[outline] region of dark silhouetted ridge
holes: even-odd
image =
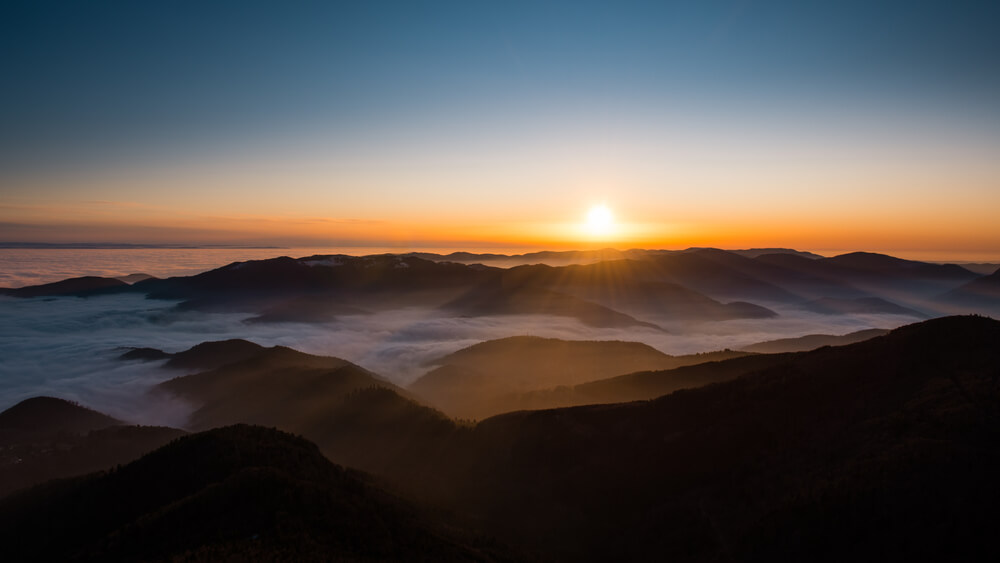
[[[825,258],[821,255],[810,252],[784,248],[753,248],[755,249],[736,250],[728,251],[748,258],[757,258],[764,255],[789,255],[809,259],[818,259]]]
[[[35,397],[24,400],[0,413],[0,431],[28,432],[36,434],[62,432],[79,434],[106,427],[121,424],[118,420],[70,401],[51,397]]]
[[[345,361],[335,358],[316,356],[297,351],[281,346],[267,347],[242,339],[230,339],[223,341],[211,341],[198,344],[186,350],[172,354],[153,348],[132,348],[118,357],[124,360],[141,360],[145,361],[168,359],[165,366],[180,369],[210,371],[231,364],[257,359],[263,363],[272,362],[294,363],[298,365],[341,365]]]
[[[18,297],[65,296],[76,296],[83,297],[108,293],[112,293],[117,290],[131,286],[127,283],[118,279],[90,276],[72,278],[52,283],[26,287],[1,290],[6,294]]]
[[[0,498],[15,490],[51,479],[68,477],[107,468],[116,464],[130,461],[180,435],[182,431],[168,428],[127,426],[112,417],[68,401],[49,397],[35,397],[21,402],[0,414]]]
[[[464,295],[445,304],[442,308],[463,316],[514,315],[549,315],[575,318],[586,325],[605,328],[614,327],[645,327],[661,330],[657,325],[639,320],[622,312],[570,295],[526,284],[504,284],[498,280],[472,289]]]
[[[125,360],[153,361],[171,358],[173,355],[158,349],[146,347],[130,347],[127,351],[121,354],[118,358]]]
[[[265,348],[255,343],[240,339],[232,339],[223,341],[206,342],[196,345],[189,349],[172,355],[171,359],[166,363],[168,367],[188,369],[213,369],[228,364],[249,359],[261,353]]]
[[[965,280],[975,277],[974,273],[954,264],[936,264],[902,259],[882,254],[865,252],[854,252],[823,259],[822,262],[849,269],[877,274],[901,274],[931,278]]]
[[[8,435],[0,454],[0,498],[14,491],[50,480],[71,477],[108,469],[116,465],[129,462],[150,451],[184,434],[181,430],[165,427],[115,425],[91,431],[86,434],[54,434]]]
[[[589,301],[611,309],[629,314],[636,318],[645,318],[650,315],[671,320],[718,320],[738,318],[764,318],[775,316],[774,311],[748,303],[724,304],[684,285],[676,277],[680,272],[655,261],[622,259],[586,265],[576,265],[555,268],[543,265],[521,266],[503,272],[501,282],[505,288],[542,288]],[[680,260],[698,260],[698,258],[684,258],[673,254]],[[738,260],[747,260],[741,257],[732,256]]]
[[[793,354],[733,359],[720,364],[743,365],[747,370],[729,381],[678,391],[651,401],[508,413],[482,421],[469,436],[466,448],[439,465],[444,485],[437,489],[447,502],[468,507],[521,541],[555,551],[570,560],[809,560],[832,561],[880,559],[894,561],[950,559],[988,561],[1000,555],[994,536],[996,503],[1000,502],[1000,457],[995,444],[1000,431],[1000,403],[996,383],[1000,368],[1000,322],[984,317],[949,317],[922,322],[858,343]]]
[[[38,488],[0,501],[0,535],[3,539],[5,559],[19,561],[233,560],[344,561],[488,561],[516,559],[497,546],[439,523],[417,507],[374,486],[366,476],[330,463],[311,442],[275,430],[241,425],[184,437],[115,471]]]

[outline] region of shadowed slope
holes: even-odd
[[[339,314],[353,314],[404,306],[438,306],[494,275],[491,270],[446,263],[439,264],[418,258],[387,255],[358,257],[331,255],[295,259],[287,257],[235,263],[194,276],[138,282],[132,287],[155,298],[184,299],[182,307],[190,309],[256,312],[261,316],[257,322],[330,320]]]
[[[181,430],[166,427],[118,425],[91,431],[85,435],[37,437],[28,442],[6,442],[0,455],[0,498],[14,491],[53,479],[71,477],[110,468],[130,461],[184,434]]]
[[[681,389],[695,388],[714,383],[731,380],[744,374],[778,364],[787,359],[781,355],[748,355],[743,352],[712,353],[688,357],[695,361],[703,357],[704,361],[665,370],[635,372],[574,385],[523,393],[516,397],[516,403],[520,409],[538,409],[607,403],[615,403],[653,399]],[[717,355],[724,359],[716,361],[710,359]]]
[[[753,304],[740,302],[724,304],[698,292],[670,281],[676,273],[653,260],[616,260],[587,265],[569,266],[555,268],[542,265],[516,267],[502,273],[502,285],[510,288],[531,287],[544,288],[590,301],[642,318],[652,315],[666,320],[687,321],[704,321],[743,318],[765,318],[775,316],[775,312]]]
[[[531,336],[514,336],[506,338],[482,342],[457,351],[428,362],[434,364],[468,367],[498,375],[511,371],[512,364],[521,366],[516,373],[509,373],[506,379],[516,385],[533,388],[579,382],[599,378],[609,372],[634,371],[643,367],[670,365],[675,358],[643,343],[616,341],[572,341]]]
[[[214,341],[201,343],[181,352],[169,353],[157,349],[145,347],[135,347],[129,348],[118,357],[123,360],[155,361],[167,358],[166,367],[189,370],[194,369],[208,370],[217,368],[227,364],[248,359],[260,354],[266,349],[261,345],[241,339],[230,339],[223,341]]]
[[[614,327],[642,327],[660,329],[655,324],[641,321],[621,312],[573,296],[526,284],[510,285],[499,280],[471,289],[462,296],[443,305],[442,309],[459,315],[472,317],[498,315],[549,315],[574,318],[589,326],[605,328]]]
[[[0,498],[15,490],[55,478],[67,477],[103,469],[132,460],[182,434],[179,430],[157,427],[123,426],[121,421],[68,401],[47,397],[35,397],[21,402],[0,414]]]
[[[716,320],[736,318],[765,318],[775,313],[751,303],[724,304],[674,282],[679,279],[697,282],[708,280],[753,291],[739,293],[754,299],[763,294],[793,298],[780,288],[695,256],[699,251],[692,251],[677,260],[698,262],[698,267],[711,269],[709,276],[690,275],[692,267],[664,267],[653,259],[607,261],[592,265],[551,268],[547,266],[522,266],[509,270],[444,262],[437,263],[412,256],[315,256],[298,259],[282,258],[236,263],[194,276],[140,281],[131,288],[155,298],[182,299],[181,309],[245,312],[258,313],[253,322],[326,322],[343,315],[354,315],[406,306],[441,307],[465,315],[547,314],[577,318],[591,326],[652,326],[642,320],[644,311],[677,320]]]
[[[774,313],[754,303],[799,303],[825,298],[840,299],[881,298],[919,309],[925,301],[975,279],[978,275],[955,264],[930,264],[860,251],[827,259],[796,252],[726,251],[715,249],[690,249],[683,251],[608,250],[571,255],[587,256],[585,265],[560,266],[522,265],[507,270],[481,265],[425,260],[415,254],[362,256],[328,255],[240,262],[194,276],[142,280],[131,285],[109,278],[79,278],[46,285],[0,291],[12,295],[85,295],[124,292],[146,293],[149,297],[182,300],[181,309],[255,313],[254,322],[327,322],[341,317],[412,306],[436,308],[498,283],[509,293],[493,296],[508,303],[497,314],[555,314],[581,317],[588,323],[622,323],[628,319],[594,309],[594,305],[642,321],[649,314],[681,321],[768,317]],[[458,260],[472,259],[472,255],[455,255]],[[476,314],[475,307],[465,314]]]
[[[959,287],[937,298],[937,302],[954,309],[968,312],[985,311],[1000,315],[1000,269],[990,275],[981,277]]]
[[[859,273],[865,273],[875,275],[888,275],[918,279],[935,280],[966,280],[976,277],[975,274],[955,264],[936,264],[902,259],[882,254],[863,252],[854,252],[823,259],[821,263],[830,264]]]
[[[280,346],[269,348],[257,347],[257,353],[210,370],[169,380],[160,384],[158,388],[197,405],[189,423],[190,428],[199,430],[240,422],[276,426],[298,432],[298,426],[293,421],[312,417],[339,404],[351,391],[372,386],[396,387],[362,368],[339,358],[310,355]]]
[[[266,348],[255,343],[240,339],[231,339],[224,341],[206,342],[194,346],[187,350],[173,354],[166,364],[169,367],[183,369],[214,369],[221,366],[254,357],[262,353]]]
[[[445,486],[437,489],[450,502],[471,508],[512,536],[563,553],[567,559],[772,560],[777,559],[838,561],[875,558],[899,561],[956,557],[965,560],[989,560],[1000,553],[992,539],[995,507],[1000,491],[995,475],[1000,466],[994,440],[1000,431],[1000,346],[1000,323],[989,318],[963,317],[928,320],[858,344],[787,355],[781,361],[727,382],[679,392],[648,402],[512,413],[482,421],[468,438],[468,446],[440,465]]]
[[[701,249],[681,258],[665,259],[664,263],[677,270],[677,274],[690,281],[677,282],[711,293],[707,289],[699,287],[699,283],[708,283],[723,295],[730,295],[736,299],[758,299],[769,302],[792,302],[802,299],[811,299],[826,296],[850,298],[867,296],[864,292],[844,281],[831,278],[816,271],[800,270],[759,258],[771,254],[760,254],[757,258],[717,249]],[[813,261],[821,257],[810,257],[792,253],[781,253],[777,255],[798,262]],[[786,293],[782,294],[769,288],[779,288]]]
[[[508,413],[465,428],[385,387],[365,387],[342,396],[340,405],[307,418],[296,418],[280,394],[268,393],[289,417],[339,461],[366,466],[411,493],[469,515],[486,529],[560,560],[734,560],[911,560],[920,559],[995,560],[1000,551],[993,540],[996,502],[1000,502],[1000,457],[995,446],[1000,424],[1000,322],[980,317],[951,317],[910,325],[857,344],[775,356],[756,356],[631,376],[669,382],[679,374],[723,367],[736,379],[675,392],[651,401]],[[232,456],[225,444],[208,448]],[[238,514],[252,509],[236,502]]]
[[[753,301],[751,302],[785,303],[801,301],[801,296],[781,286],[761,278],[758,272],[734,268],[733,260],[745,266],[753,260],[721,251],[707,250],[700,250],[691,252],[664,256],[651,262],[661,271],[661,279],[696,290],[716,299]]]
[[[112,293],[129,288],[130,284],[115,278],[109,278],[90,276],[84,276],[46,284],[11,289],[7,288],[0,288],[0,293],[18,297],[67,296],[84,297]]]
[[[120,424],[122,422],[111,417],[67,400],[50,397],[33,397],[20,402],[0,413],[0,436],[11,433],[24,434],[52,434],[56,433],[83,434],[92,430]]]
[[[889,330],[873,328],[854,332],[844,335],[811,334],[800,337],[780,339],[757,343],[742,347],[741,350],[754,353],[769,354],[792,352],[810,351],[825,346],[839,346],[856,343],[886,334]]]
[[[825,279],[861,290],[863,294],[840,294],[832,292],[823,293],[818,297],[848,298],[869,297],[879,297],[906,305],[919,307],[926,300],[978,277],[975,273],[953,264],[937,264],[906,260],[876,253],[856,252],[829,258],[812,260],[790,255],[766,255],[759,257],[757,261],[780,266],[788,270]]]
[[[260,424],[303,435],[319,444],[326,454],[348,465],[383,474],[390,471],[399,476],[398,460],[429,451],[457,430],[456,425],[439,412],[405,398],[408,393],[359,366],[338,358],[308,355],[285,347],[263,348],[258,355],[211,370],[172,379],[159,385],[158,391],[169,393],[191,403],[196,407],[187,425],[192,431],[239,423]]]
[[[488,561],[513,559],[490,545],[436,522],[412,505],[373,486],[365,475],[329,463],[311,443],[276,430],[236,425],[182,438],[114,472],[48,485],[0,502],[0,530],[6,558],[19,561],[79,560],[84,561],[136,560],[215,560],[376,561],[397,560],[432,561]]]
[[[848,299],[823,298],[808,302],[802,305],[804,309],[814,312],[827,315],[862,314],[887,314],[908,316],[918,319],[928,318],[926,314],[919,311],[901,306],[881,298],[873,297],[866,298]]]

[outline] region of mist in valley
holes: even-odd
[[[710,249],[666,258],[565,267],[533,266],[499,269],[396,256],[283,258],[238,263],[190,277],[125,282],[106,278],[79,278],[44,286],[5,290],[0,303],[0,467],[0,525],[16,535],[40,533],[53,516],[80,513],[79,499],[104,492],[150,505],[90,523],[79,541],[88,544],[123,525],[188,525],[168,537],[204,534],[202,520],[181,515],[199,497],[222,495],[204,504],[234,523],[233,537],[246,537],[276,512],[306,519],[267,532],[269,540],[299,550],[303,533],[320,544],[341,537],[329,530],[332,520],[361,506],[377,521],[411,528],[406,537],[449,538],[437,553],[482,553],[481,532],[491,533],[486,560],[531,560],[510,550],[538,551],[542,560],[645,560],[653,553],[695,559],[736,549],[743,555],[784,553],[782,529],[822,539],[861,504],[886,502],[900,527],[891,538],[930,537],[906,504],[939,484],[926,459],[940,465],[956,501],[938,507],[977,530],[995,495],[979,493],[991,463],[973,426],[994,421],[997,321],[979,315],[942,317],[887,301],[946,303],[937,296],[950,287],[967,307],[990,306],[997,277],[867,255],[790,263],[824,275],[806,277],[762,261]],[[54,511],[37,502],[32,484],[90,473],[68,483]],[[135,483],[177,483],[191,494],[150,498]],[[46,546],[55,560],[78,544],[68,540]],[[352,490],[350,507],[327,511],[307,498],[334,506]],[[805,526],[794,511],[830,514]],[[364,549],[387,544],[358,530]],[[954,550],[946,537],[929,548],[937,554]],[[845,543],[842,552],[849,560],[864,544]],[[405,560],[415,547],[405,542],[394,558]],[[853,287],[854,280],[872,281],[867,294]],[[857,265],[876,262],[875,272],[858,274]],[[871,466],[871,451],[893,459]],[[245,506],[234,521],[229,506]]]
[[[819,333],[837,335],[868,328],[893,328],[916,320],[900,315],[821,315],[790,308],[771,319],[744,319],[694,323],[679,323],[653,318],[665,331],[643,328],[595,328],[568,317],[540,315],[517,315],[464,318],[447,315],[436,309],[410,308],[341,317],[327,323],[247,323],[252,315],[241,313],[209,313],[177,309],[177,302],[147,299],[138,295],[116,295],[95,297],[0,298],[0,368],[6,375],[0,382],[0,394],[8,406],[31,396],[48,395],[72,400],[134,423],[183,426],[189,407],[160,394],[147,394],[149,387],[184,373],[160,367],[161,362],[122,361],[119,356],[131,347],[148,347],[176,353],[202,342],[241,338],[266,346],[282,345],[310,354],[339,357],[362,366],[403,387],[434,367],[434,359],[483,341],[525,335],[568,340],[612,340],[641,342],[672,356],[739,348],[762,341]]]

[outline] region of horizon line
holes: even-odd
[[[859,252],[885,255],[917,261],[961,264],[988,263],[1000,263],[1000,251],[987,251],[920,249],[805,249],[783,246],[751,246],[732,248],[709,246],[692,246],[681,248],[631,247],[621,248],[611,246],[584,248],[555,249],[543,247],[525,246],[496,247],[473,245],[462,247],[454,245],[409,245],[349,244],[296,244],[292,245],[264,244],[170,243],[73,242],[0,241],[0,250],[246,250],[311,250],[328,249],[336,253],[351,255],[347,251],[374,250],[370,255],[383,254],[396,254],[400,255],[424,253],[444,256],[461,253],[500,256],[513,258],[534,254],[545,253],[562,254],[612,251],[625,253],[635,251],[658,252],[679,252],[706,249],[714,249],[732,252],[770,250],[813,254],[825,258]],[[961,254],[965,257],[947,257]],[[932,259],[928,255],[938,255]]]

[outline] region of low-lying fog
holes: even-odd
[[[182,426],[189,410],[162,397],[154,400],[145,393],[152,385],[184,373],[160,368],[161,362],[120,361],[123,347],[153,347],[169,352],[179,352],[203,341],[243,338],[267,346],[282,344],[309,353],[341,357],[369,369],[398,384],[406,385],[427,370],[427,361],[481,341],[516,335],[530,335],[580,340],[626,340],[646,343],[668,354],[684,354],[740,347],[761,341],[815,333],[842,334],[866,328],[891,328],[918,321],[912,317],[881,315],[829,316],[789,309],[773,319],[738,320],[681,325],[657,318],[642,319],[662,325],[668,332],[651,329],[603,329],[588,327],[571,318],[543,316],[456,318],[428,309],[408,309],[370,315],[343,317],[334,322],[319,324],[288,323],[280,324],[244,323],[250,315],[174,311],[174,302],[151,300],[133,295],[86,298],[47,298],[21,299],[0,297],[0,411],[30,396],[47,395],[69,399],[134,423]]]

